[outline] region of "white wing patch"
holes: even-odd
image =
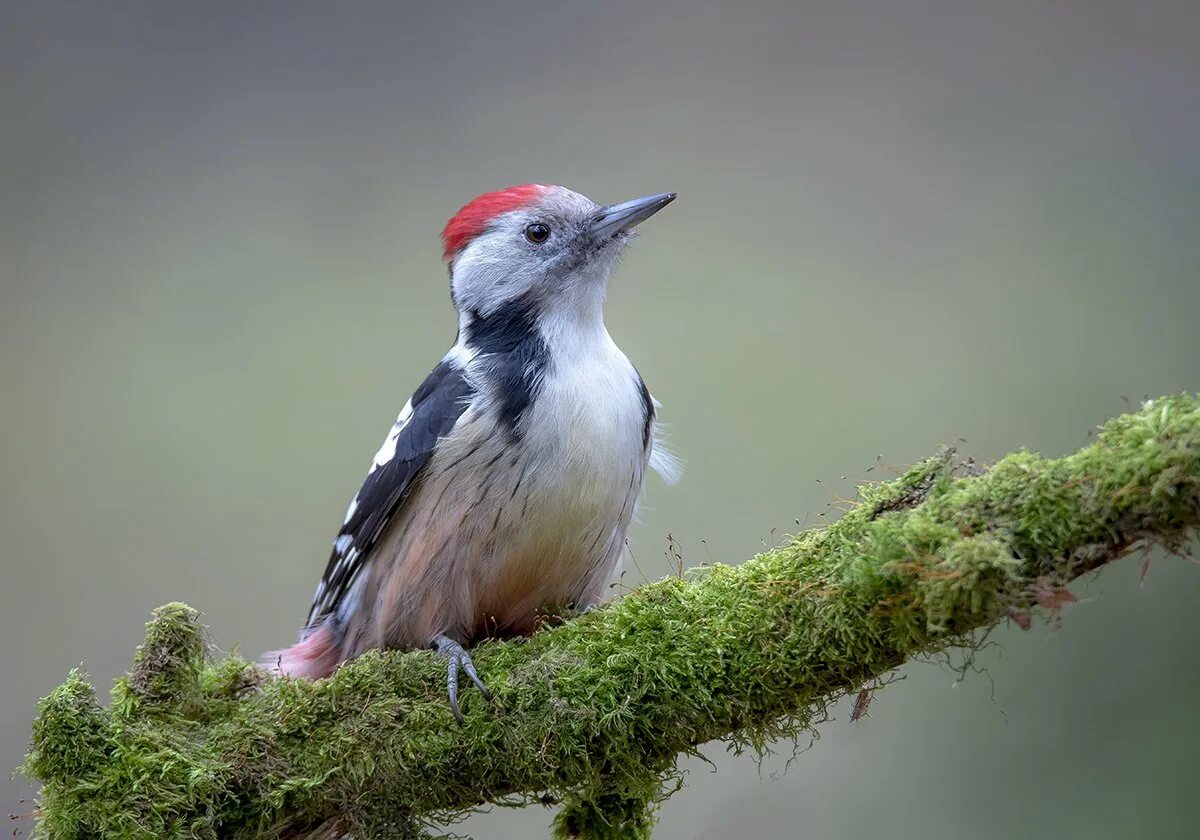
[[[455,344],[447,353],[442,361],[452,362],[460,368],[466,368],[469,363],[474,359],[478,352],[477,349],[468,346],[460,341]]]
[[[397,442],[400,434],[411,418],[413,410],[411,398],[403,408],[389,431],[385,440],[375,455],[368,474],[385,465],[395,457]],[[354,511],[352,510],[347,515],[347,521]],[[357,499],[352,504],[353,508],[357,503]]]

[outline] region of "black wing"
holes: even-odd
[[[424,381],[401,412],[376,456],[370,471],[348,510],[321,581],[317,588],[307,622],[311,626],[336,610],[365,564],[378,537],[405,500],[415,480],[433,452],[439,439],[449,433],[469,403],[473,390],[465,378],[462,368],[444,359]]]

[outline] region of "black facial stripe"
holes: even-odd
[[[496,384],[500,422],[515,436],[520,437],[519,421],[542,387],[550,359],[549,350],[537,329],[536,305],[532,299],[523,296],[507,302],[485,317],[477,311],[472,312],[466,343],[484,357],[483,362],[491,367],[489,378]]]
[[[482,354],[502,354],[512,352],[536,334],[536,305],[531,296],[524,295],[501,304],[494,312],[486,316],[477,310],[471,310],[466,344]]]

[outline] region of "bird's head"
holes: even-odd
[[[604,207],[565,187],[529,184],[482,195],[467,204],[449,221],[442,233],[444,256],[450,268],[452,296],[464,325],[478,318],[486,318],[512,304],[535,308],[543,314],[598,316],[613,263],[637,225],[674,200],[675,193],[662,193]]]

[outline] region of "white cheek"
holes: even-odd
[[[474,311],[488,314],[505,302],[524,293],[535,285],[538,262],[526,248],[513,246],[514,233],[503,229],[481,236],[465,248],[453,263],[453,291],[457,307],[461,312]]]

